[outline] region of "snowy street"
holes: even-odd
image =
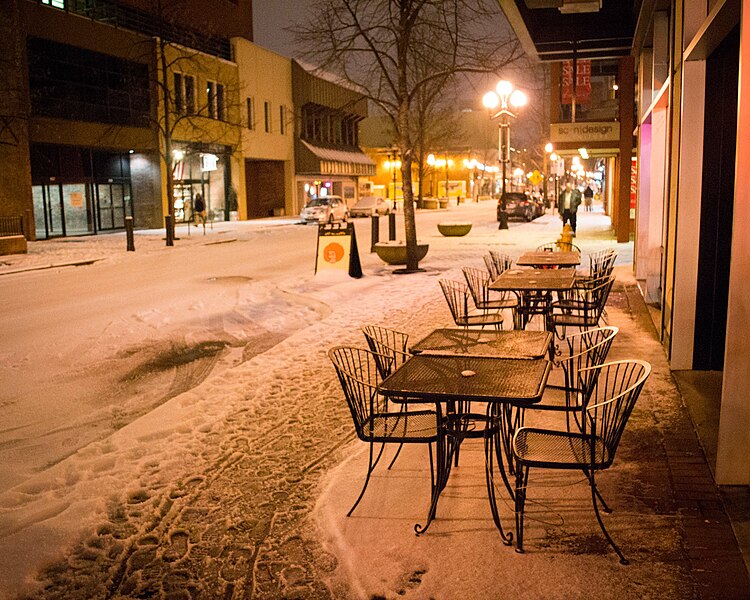
[[[309,515],[320,493],[321,476],[351,453],[365,448],[354,440],[351,418],[325,351],[338,344],[364,344],[359,327],[369,321],[409,331],[415,339],[451,321],[436,279],[445,274],[458,279],[461,265],[481,266],[486,248],[495,247],[513,255],[557,236],[560,221],[550,214],[532,223],[512,223],[509,232],[498,232],[492,201],[418,214],[419,238],[431,243],[422,274],[395,277],[369,250],[369,218],[355,222],[365,277],[359,280],[313,277],[316,228],[297,225],[291,220],[223,224],[207,235],[183,236],[174,248],[164,248],[158,231],[138,234],[136,253],[125,254],[123,236],[39,243],[26,258],[8,257],[1,270],[103,256],[91,266],[67,267],[0,275],[2,362],[0,377],[2,429],[0,436],[0,575],[2,598],[26,592],[49,598],[137,597],[329,597],[325,582],[337,569],[337,559],[322,549]],[[599,213],[588,217],[587,251],[613,245],[606,232],[607,219]],[[441,220],[472,220],[475,228],[464,238],[441,238],[434,225]],[[630,245],[620,246],[620,261],[629,262]],[[381,219],[381,239],[387,239],[386,219]]]

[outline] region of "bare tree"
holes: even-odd
[[[400,154],[404,196],[404,219],[408,261],[406,272],[418,271],[412,183],[412,164],[415,160],[414,119],[414,105],[420,94],[429,89],[434,96],[459,73],[478,73],[497,72],[520,56],[517,40],[505,29],[497,26],[498,6],[486,0],[317,0],[311,10],[312,15],[306,24],[295,29],[307,60],[353,84],[391,120]]]

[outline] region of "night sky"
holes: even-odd
[[[283,29],[303,19],[307,8],[313,0],[253,0],[254,40],[258,45],[288,57],[294,57],[294,36]]]

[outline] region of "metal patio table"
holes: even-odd
[[[551,252],[547,251],[533,251],[531,252],[526,252],[520,256],[516,262],[517,266],[546,267],[573,268],[581,264],[581,257],[578,252],[570,251]]]
[[[513,492],[506,473],[503,455],[523,414],[523,408],[541,400],[552,363],[542,358],[530,359],[526,358],[514,359],[480,356],[439,355],[423,353],[412,357],[380,384],[378,392],[395,402],[435,403],[440,421],[446,428],[447,435],[455,440],[438,464],[438,483],[433,494],[427,522],[417,533],[425,532],[435,516],[440,493],[445,486],[450,472],[453,453],[464,437],[480,437],[484,438],[486,484],[490,508],[494,522],[507,546],[512,543],[512,533],[504,534],[497,506],[494,485],[495,459],[504,483],[511,496]],[[463,415],[454,408],[472,402],[486,403],[486,415],[475,423],[484,425],[482,430],[467,430]],[[444,404],[446,408],[445,413],[439,408]]]
[[[503,330],[476,330],[461,328],[443,328],[435,330],[409,348],[412,354],[450,354],[468,356],[483,356],[505,358],[541,358],[552,351],[553,334],[547,331]]]
[[[494,281],[490,284],[488,289],[494,291],[513,291],[519,299],[519,305],[517,309],[521,317],[521,323],[524,329],[534,315],[542,315],[546,317],[550,309],[553,292],[559,292],[570,291],[573,287],[575,279],[575,269],[531,269],[525,268],[523,269],[509,269],[505,271]]]

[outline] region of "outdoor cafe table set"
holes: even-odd
[[[509,493],[513,498],[513,489],[508,480],[505,461],[511,469],[508,447],[523,408],[540,401],[552,365],[546,358],[552,343],[552,334],[545,331],[493,331],[458,329],[438,329],[411,347],[412,357],[380,383],[379,392],[393,402],[434,403],[441,413],[448,433],[448,449],[437,463],[437,481],[426,523],[418,532],[425,532],[435,515],[440,492],[446,485],[453,460],[457,463],[461,440],[471,437],[484,439],[486,481],[489,504],[494,522],[506,544],[511,545],[512,534],[503,532],[495,494],[495,463]],[[471,413],[471,402],[486,403],[486,413]]]

